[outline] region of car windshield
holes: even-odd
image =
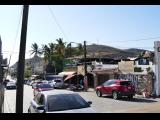
[[[13,82],[8,82],[7,85],[15,85],[15,83]]]
[[[37,88],[51,88],[53,87],[49,84],[39,84],[38,83]]]
[[[82,97],[77,94],[61,94],[59,95],[52,95],[48,96],[48,110],[49,112],[54,111],[61,111],[65,110],[78,109],[89,107],[89,105]]]
[[[126,86],[131,85],[131,81],[122,81],[121,80],[120,85],[125,85]]]

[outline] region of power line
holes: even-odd
[[[160,36],[156,37],[153,37],[140,39],[130,40],[117,41],[112,41],[115,42],[127,42],[138,41],[142,41],[149,40],[156,39],[160,38]]]
[[[50,7],[48,4],[48,7],[51,14],[57,25],[66,39],[69,40],[67,36],[66,35],[63,30],[56,17],[54,13]]]

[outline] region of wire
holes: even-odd
[[[48,7],[51,14],[57,25],[66,39],[69,40],[65,33],[64,32],[64,31],[61,26],[58,22],[58,21],[54,13],[50,7],[48,4]]]
[[[158,37],[146,38],[140,39],[130,40],[118,41],[113,41],[116,42],[126,42],[135,41],[139,41],[150,40],[160,38],[159,35]]]

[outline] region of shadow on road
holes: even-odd
[[[129,99],[124,97],[124,98],[119,99],[122,101],[135,102],[149,103],[158,102],[155,100],[143,98],[137,98]]]
[[[158,101],[150,99],[144,98],[136,98],[130,99],[126,97],[123,97],[118,100],[120,101],[133,102],[147,103],[151,103],[156,102]],[[111,97],[113,96],[102,96],[102,98],[107,98],[115,100]]]

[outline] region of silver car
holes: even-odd
[[[39,92],[34,98],[31,102],[28,111],[28,113],[95,113],[95,111],[89,106],[93,103],[91,101],[87,102],[77,93],[71,92],[73,91],[61,90],[53,90],[51,91],[47,91]]]

